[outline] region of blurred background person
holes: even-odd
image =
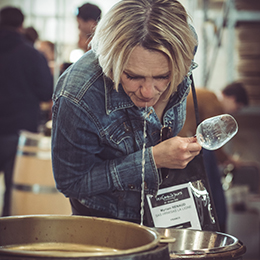
[[[43,54],[47,60],[48,62],[49,67],[53,76],[54,72],[55,64],[55,44],[53,42],[46,40],[38,40],[36,44],[36,46],[37,50]]]
[[[86,3],[77,9],[77,21],[78,25],[79,33],[78,47],[84,51],[85,52],[89,50],[90,49],[89,44],[91,40],[97,24],[101,17],[101,10],[98,6],[88,3]]]
[[[86,3],[81,6],[77,8],[76,16],[79,30],[77,43],[78,49],[75,49],[71,51],[70,56],[70,63],[74,63],[75,62],[86,52],[91,48],[89,44],[91,40],[95,30],[96,26],[99,21],[101,17],[102,12],[100,8],[96,5],[88,3]],[[61,73],[63,71],[62,67],[61,69]]]
[[[35,28],[31,26],[24,28],[22,32],[26,40],[34,46],[34,45],[39,38],[39,35]]]
[[[234,114],[244,107],[248,106],[249,102],[247,93],[242,83],[234,82],[225,87],[221,92],[219,97],[213,92],[204,88],[197,88],[196,91],[200,121],[202,121],[208,118],[222,114]],[[237,164],[238,162],[234,160],[221,148],[215,151],[210,151],[203,148],[203,155],[205,168],[208,178],[217,214],[221,231],[225,232],[226,228],[227,210],[225,197],[221,181],[221,176],[219,168],[219,164],[228,164],[230,163]],[[195,136],[197,126],[196,124],[194,106],[192,92],[190,92],[187,98],[186,115],[186,121],[179,135],[180,136],[184,137]]]
[[[55,55],[56,57],[55,49],[55,45],[56,44],[51,41],[47,40],[38,40],[35,45],[36,48],[46,59],[52,75],[54,78],[54,74],[56,63]],[[45,131],[45,125],[51,118],[51,112],[52,102],[51,100],[47,102],[41,102],[40,105],[40,128],[42,132]]]
[[[38,132],[39,106],[40,101],[50,101],[53,91],[53,80],[46,59],[34,48],[26,41],[22,34],[24,17],[23,13],[20,9],[13,7],[5,7],[0,10],[0,104],[0,171],[4,171],[5,183],[5,187],[4,204],[2,214],[4,216],[10,215],[10,199],[14,161],[15,159],[20,130],[26,130],[32,132]]]
[[[227,85],[221,92],[219,96],[213,92],[207,89],[203,88],[197,88],[196,93],[198,101],[198,106],[200,121],[202,121],[210,117],[211,117],[226,113],[227,114],[235,114],[245,107],[249,105],[249,101],[247,92],[243,84],[239,82],[234,82]],[[196,133],[196,127],[195,114],[193,102],[192,93],[190,92],[187,99],[186,116],[186,120],[184,125],[179,135],[185,137],[194,136]],[[218,163],[222,164],[235,163],[233,159],[228,155],[224,151],[221,147],[216,152]]]

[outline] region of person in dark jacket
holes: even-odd
[[[10,215],[10,197],[12,181],[13,169],[19,135],[20,130],[26,130],[32,132],[37,132],[39,113],[39,103],[42,101],[50,101],[53,90],[53,80],[46,59],[26,41],[21,33],[23,27],[24,15],[20,9],[12,7],[5,7],[0,10],[0,172],[4,172],[5,178],[5,186],[4,205],[2,213],[3,216]]]

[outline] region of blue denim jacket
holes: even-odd
[[[57,187],[67,197],[77,198],[83,204],[90,208],[108,213],[116,218],[133,220],[140,219],[140,214],[142,170],[142,149],[144,141],[143,126],[147,108],[137,108],[120,85],[118,93],[113,87],[113,82],[104,75],[93,52],[89,51],[77,62],[68,69],[60,78],[55,89],[53,97],[53,114],[52,151],[53,169]],[[159,120],[153,108],[148,107],[149,115],[146,120],[147,130],[145,157],[145,194],[156,195],[160,182],[160,172],[156,167],[152,152],[152,147],[160,142],[160,131],[163,126]],[[173,130],[173,136],[177,135],[184,123],[186,115],[186,97],[189,91],[190,79],[186,77],[178,87],[178,90],[171,98],[167,106],[163,119],[164,126],[170,126]]]

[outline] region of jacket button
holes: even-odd
[[[136,187],[134,185],[130,184],[128,184],[128,188],[130,189],[134,189]]]

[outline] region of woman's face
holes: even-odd
[[[160,52],[144,49],[143,47],[137,46],[133,51],[125,68],[121,76],[121,83],[125,92],[131,99],[136,106],[141,107],[150,106],[154,106],[158,101],[162,95],[166,90],[170,82],[171,71],[169,61],[167,56]]]

